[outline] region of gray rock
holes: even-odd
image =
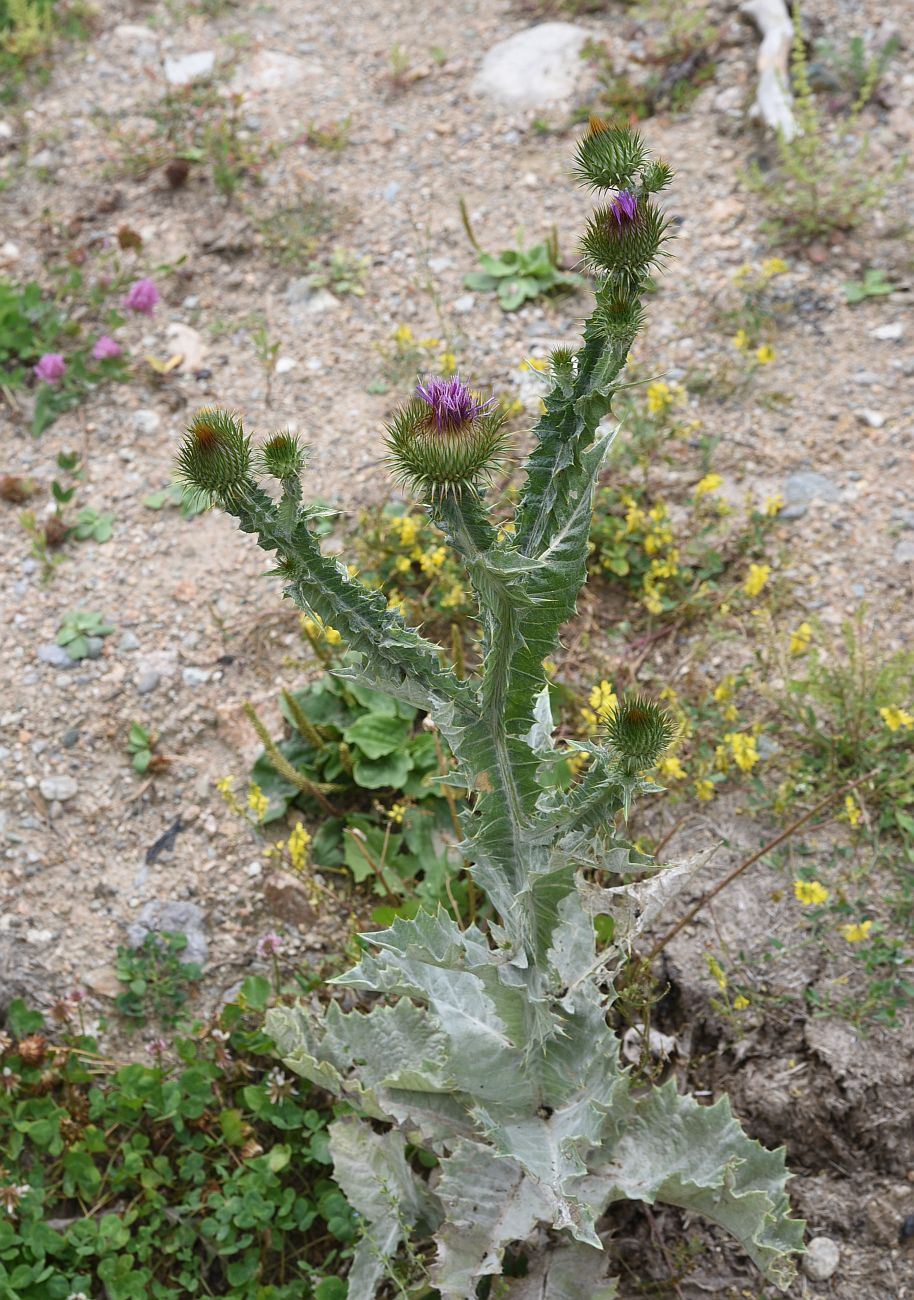
[[[86,636],[87,651],[84,658],[93,659],[97,659],[101,657],[104,649],[104,638],[96,636]]]
[[[815,500],[830,502],[841,500],[840,488],[825,476],[814,471],[798,471],[788,476],[784,484],[783,493],[787,504],[780,514],[783,519],[797,519],[804,515],[808,506]]]
[[[118,649],[123,652],[134,652],[140,649],[140,642],[133,632],[129,631],[123,632],[118,643]]]
[[[37,656],[40,661],[59,669],[72,669],[77,662],[71,659],[64,647],[52,642],[40,645],[37,650]]]
[[[185,685],[194,687],[203,685],[209,682],[210,678],[210,674],[207,670],[196,667],[188,667],[182,670],[182,678]]]
[[[151,693],[159,685],[161,678],[161,674],[157,671],[153,669],[147,669],[140,672],[135,679],[135,686],[138,693],[143,694]]]
[[[400,191],[400,184],[395,181],[390,181],[382,190],[382,196],[386,202],[391,202],[396,198]]]
[[[323,79],[321,67],[312,60],[307,60],[279,51],[264,49],[255,54],[248,64],[239,68],[231,84],[232,90],[243,93],[262,92],[293,87],[308,79],[318,83]]]
[[[212,73],[215,62],[215,51],[207,50],[192,53],[175,58],[166,58],[164,62],[164,69],[166,81],[172,86],[184,86],[198,78],[208,76]]]
[[[826,1281],[831,1278],[837,1269],[840,1261],[840,1252],[838,1246],[831,1238],[820,1236],[812,1239],[807,1243],[806,1251],[802,1258],[802,1269],[808,1279],[819,1282]]]
[[[152,434],[158,431],[161,423],[161,418],[156,410],[148,409],[139,409],[132,414],[131,423],[140,433]]]
[[[196,903],[155,899],[145,904],[132,924],[127,928],[128,947],[135,949],[141,946],[149,933],[171,932],[182,933],[187,937],[187,946],[181,955],[182,964],[196,963],[202,966],[207,960],[208,946],[204,931],[204,913]]]
[[[893,558],[896,563],[905,563],[914,562],[914,540],[908,539],[903,539],[896,544],[893,553]]]
[[[557,101],[567,100],[575,93],[585,69],[580,54],[585,42],[594,35],[584,27],[562,22],[549,22],[530,27],[495,45],[486,55],[473,84],[474,90],[507,105],[534,107]]]
[[[65,732],[62,738],[61,743],[64,748],[73,748],[77,743],[80,736],[80,731],[76,728],[72,728]]]
[[[78,792],[78,784],[74,777],[66,775],[52,775],[42,779],[39,783],[39,789],[42,796],[48,802],[56,801],[63,802],[76,796]]]
[[[453,309],[454,313],[459,315],[468,314],[473,310],[475,302],[474,296],[468,293],[460,296],[453,302]]]

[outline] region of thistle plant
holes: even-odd
[[[365,1230],[348,1275],[350,1300],[372,1300],[403,1246],[413,1267],[421,1261],[414,1243],[434,1238],[437,1250],[426,1281],[446,1300],[470,1300],[482,1278],[500,1274],[504,1249],[550,1227],[557,1233],[525,1279],[505,1285],[509,1296],[564,1296],[608,1300],[616,1291],[607,1273],[597,1221],[611,1203],[624,1199],[663,1201],[703,1215],[732,1233],[770,1281],[786,1288],[804,1229],[788,1215],[784,1150],[769,1152],[743,1134],[725,1097],[707,1108],[677,1091],[674,1081],[650,1088],[620,1064],[619,1038],[610,1025],[615,980],[639,934],[701,865],[695,858],[656,870],[616,829],[638,795],[658,789],[648,775],[671,737],[665,713],[647,698],[622,698],[600,738],[575,744],[578,777],[568,790],[550,776],[570,750],[554,739],[545,663],[584,583],[594,487],[615,432],[605,424],[642,314],[641,296],[648,276],[665,257],[669,223],[656,198],[672,178],[631,130],[593,121],[577,148],[575,175],[604,200],[590,219],[580,247],[594,275],[596,302],[577,352],[559,348],[551,353],[551,384],[511,523],[498,524],[489,496],[490,475],[507,451],[495,404],[456,379],[425,378],[388,427],[387,448],[392,472],[421,498],[465,567],[478,605],[483,657],[477,674],[462,679],[445,664],[443,653],[333,558],[323,556],[300,485],[305,452],[291,435],[279,433],[256,454],[236,417],[209,410],[196,415],[180,455],[181,471],[191,486],[234,516],[276,560],[287,594],[300,608],[338,630],[349,646],[347,675],[424,710],[449,745],[457,766],[447,782],[467,787],[461,850],[492,911],[489,919],[461,927],[447,912],[422,912],[362,938],[363,959],[333,983],[371,994],[367,1010],[305,1004],[273,1009],[267,1025],[285,1065],[351,1104],[331,1128],[335,1174]],[[417,1145],[437,1158],[433,1177],[416,1172],[409,1153]],[[278,500],[257,481],[263,472],[279,481]]]

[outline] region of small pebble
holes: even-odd
[[[840,1252],[838,1246],[831,1238],[820,1236],[812,1239],[808,1242],[805,1253],[802,1258],[802,1270],[810,1280],[820,1282],[830,1279],[837,1269],[840,1261]]]
[[[52,775],[42,779],[39,783],[39,789],[42,796],[48,802],[57,801],[62,802],[72,798],[78,793],[78,783],[73,777],[66,775]]]
[[[210,681],[210,674],[207,670],[196,667],[188,667],[182,670],[182,678],[185,685],[190,686],[198,686],[206,684]]]
[[[876,429],[882,428],[885,423],[885,417],[881,412],[867,408],[863,408],[856,412],[858,419],[864,424],[871,428]]]
[[[161,676],[159,672],[154,670],[146,670],[139,673],[135,681],[135,685],[136,689],[139,694],[147,694],[155,690],[161,680]]]

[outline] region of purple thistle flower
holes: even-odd
[[[637,197],[628,190],[621,190],[614,199],[610,207],[610,215],[615,220],[617,227],[621,230],[633,223],[637,216]]]
[[[95,360],[106,360],[116,358],[122,354],[122,348],[114,339],[107,335],[103,335],[98,338],[93,347],[92,351],[92,355]]]
[[[130,288],[124,300],[125,307],[130,310],[147,315],[151,315],[160,299],[158,291],[152,279],[145,278],[135,282]]]
[[[496,400],[492,397],[483,403],[457,376],[446,379],[435,375],[417,384],[416,395],[431,408],[431,414],[438,432],[456,432],[489,410]]]
[[[34,373],[40,381],[53,385],[59,382],[66,372],[66,363],[62,354],[54,353],[47,353],[42,356],[33,368]]]
[[[258,940],[256,947],[256,952],[259,957],[274,956],[278,955],[284,950],[283,938],[274,932],[269,932]]]

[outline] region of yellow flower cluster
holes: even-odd
[[[762,345],[757,348],[755,355],[758,365],[765,365],[769,364],[775,360],[776,354],[775,350],[768,345]]]
[[[795,880],[794,885],[794,895],[801,904],[810,906],[823,904],[827,902],[829,897],[829,891],[818,881]]]
[[[609,682],[604,679],[591,689],[589,697],[589,707],[581,709],[581,715],[585,723],[588,734],[594,734],[601,724],[605,723],[614,712],[618,704],[618,699]]]
[[[783,497],[779,492],[774,495],[767,497],[764,506],[764,512],[767,517],[772,518],[776,517],[784,507],[785,501]]]
[[[807,622],[802,622],[791,635],[789,646],[789,653],[794,656],[801,656],[807,652],[812,641],[813,631],[812,626]]]
[[[707,494],[717,491],[723,485],[723,479],[718,473],[709,473],[703,477],[695,487],[695,497],[699,498]]]
[[[416,517],[411,515],[393,516],[389,520],[392,530],[397,534],[400,547],[407,550],[413,547],[416,543],[422,521]]]
[[[413,344],[414,340],[414,336],[412,328],[407,324],[402,324],[396,328],[393,334],[393,338],[395,343],[399,349],[405,349]]]
[[[872,920],[867,920],[859,923],[851,923],[841,926],[841,932],[846,941],[850,943],[856,943],[864,941],[868,938],[873,924]]]
[[[680,759],[674,755],[666,755],[658,762],[658,774],[662,780],[670,781],[675,780],[685,780],[687,776],[686,772],[683,768]]]
[[[248,787],[247,802],[247,806],[258,822],[262,821],[269,807],[269,800],[258,785],[252,781]]]
[[[433,575],[441,569],[447,557],[447,552],[445,546],[439,546],[421,553],[418,558],[421,570],[428,575]]]
[[[406,806],[396,801],[389,809],[387,814],[390,821],[397,825],[402,825],[406,811]]]
[[[718,960],[710,953],[706,952],[705,957],[709,972],[714,979],[721,991],[726,991],[728,984],[727,975]]]
[[[520,363],[519,369],[522,371],[532,371],[541,373],[549,370],[549,363],[548,359],[542,358],[531,358],[526,359]]]
[[[459,607],[463,602],[465,598],[464,592],[459,583],[455,583],[441,599],[441,607],[449,609]]]
[[[734,701],[735,693],[735,677],[728,674],[714,690],[714,699],[723,706],[722,715],[727,722],[734,722],[738,716],[738,710]]]
[[[771,570],[769,565],[760,565],[751,563],[743,588],[747,596],[753,598],[759,595],[768,582]]]
[[[845,798],[844,807],[844,815],[846,819],[852,827],[856,827],[862,819],[862,810],[852,795],[848,794]]]
[[[713,782],[707,778],[703,778],[694,781],[694,788],[696,797],[699,802],[710,802],[715,796],[715,787]]]
[[[729,746],[734,761],[741,771],[749,773],[759,761],[756,738],[748,733],[727,733],[724,737],[724,744]]]
[[[325,625],[319,616],[310,617],[302,614],[300,622],[303,633],[312,641],[324,636],[330,645],[339,645],[342,640],[342,635],[338,630],[329,625]]]
[[[880,708],[879,712],[885,724],[891,732],[895,732],[901,729],[910,730],[914,725],[914,716],[905,709],[890,706]]]
[[[669,525],[667,507],[662,503],[657,503],[647,514],[649,530],[644,538],[643,545],[645,553],[653,558],[650,568],[644,576],[642,602],[649,613],[656,615],[662,612],[663,607],[662,598],[666,591],[667,581],[677,576],[679,572],[679,550],[674,544],[674,535]]]
[[[655,381],[648,385],[646,392],[647,404],[649,414],[654,416],[663,414],[674,406],[682,406],[685,401],[685,390],[680,384],[669,385],[663,381]]]

